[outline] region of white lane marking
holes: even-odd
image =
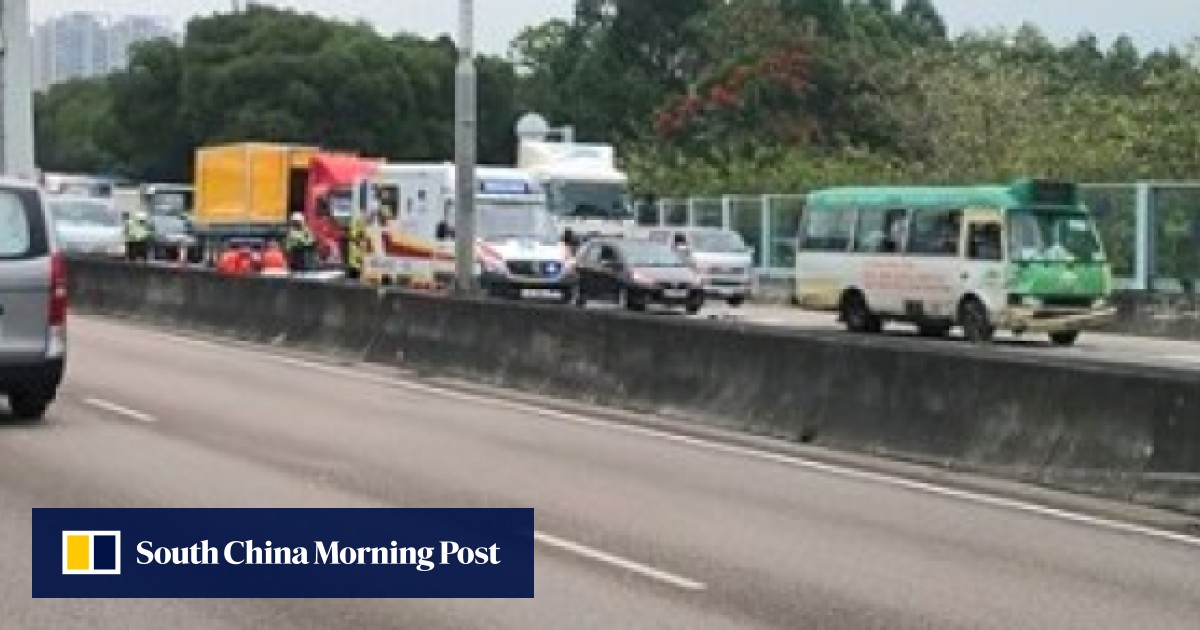
[[[1166,360],[1169,361],[1187,363],[1200,363],[1200,355],[1183,355],[1179,356],[1172,356],[1166,357]]]
[[[564,551],[601,563],[613,566],[644,577],[671,585],[681,589],[696,591],[704,590],[708,587],[703,583],[658,569],[577,543],[573,542],[539,531],[534,531],[534,537],[535,541],[549,547]]]
[[[156,418],[150,415],[106,400],[95,398],[89,398],[84,401],[85,404],[94,408],[131,419],[143,423],[151,423],[158,422]]]
[[[227,352],[233,349],[272,362],[376,384],[436,395],[446,398],[556,419],[622,433],[654,438],[717,452],[727,453],[856,480],[895,487],[986,506],[1028,513],[1090,527],[1173,542],[1200,548],[1200,537],[1045,506],[1025,501],[952,488],[893,475],[820,462],[801,457],[719,442],[636,425],[625,424],[506,400],[495,399],[436,386],[416,383],[246,348],[153,331],[144,332],[201,347]]]

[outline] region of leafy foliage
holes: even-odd
[[[136,48],[129,69],[100,82],[57,86],[38,100],[40,163],[46,169],[119,171],[137,178],[188,181],[195,147],[238,140],[294,142],[400,160],[445,159],[453,149],[454,71],[457,53],[453,42],[404,36],[387,39],[365,24],[350,24],[253,4],[243,13],[218,15],[192,20],[182,46],[162,39]],[[510,162],[515,146],[510,130],[518,115],[514,67],[503,60],[483,57],[480,61],[481,159],[497,162]]]
[[[727,192],[790,192],[840,182],[949,182],[1005,179],[1017,175],[1041,175],[1093,181],[1194,178],[1200,173],[1200,128],[1192,120],[1200,105],[1200,45],[1146,54],[1124,37],[1106,47],[1087,33],[1064,45],[1055,44],[1033,24],[1008,32],[971,33],[951,39],[933,0],[655,0],[577,0],[574,16],[528,28],[513,42],[509,57],[480,59],[480,155],[486,161],[510,164],[514,152],[512,126],[521,111],[537,110],[559,124],[573,124],[584,139],[619,143],[638,189],[663,195]],[[400,160],[443,160],[452,156],[455,48],[451,40],[380,34],[370,27],[252,4],[248,11],[193,19],[182,44],[154,41],[136,49],[130,69],[106,80],[59,85],[37,99],[40,162],[48,169],[118,171],[141,178],[188,180],[195,146],[237,140],[302,142]]]

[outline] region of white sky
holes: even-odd
[[[997,26],[1015,26],[1024,21],[1035,22],[1056,39],[1069,39],[1084,30],[1090,30],[1107,42],[1122,33],[1129,33],[1141,47],[1159,48],[1184,43],[1200,35],[1200,0],[934,0],[954,31]],[[347,18],[365,18],[384,32],[410,31],[428,35],[456,32],[458,3],[453,0],[275,0],[273,4]],[[552,17],[569,16],[574,0],[477,0],[477,35],[482,50],[493,53],[505,53],[509,41],[525,26],[539,23]],[[83,10],[123,14],[133,13],[166,15],[181,26],[189,16],[229,10],[233,0],[163,0],[154,4],[143,0],[29,0],[35,21],[66,11]]]

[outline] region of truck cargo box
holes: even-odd
[[[198,227],[249,226],[284,226],[291,212],[303,212],[310,163],[319,152],[317,148],[290,145],[246,143],[206,148],[197,151],[196,168],[196,208],[194,220]]]

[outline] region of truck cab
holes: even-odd
[[[281,240],[287,232],[290,217],[297,214],[304,216],[317,244],[317,257],[322,267],[342,269],[345,264],[346,213],[339,219],[337,211],[346,207],[345,200],[354,184],[372,171],[378,162],[356,156],[326,152],[314,147],[274,144],[246,143],[199,149],[196,162],[196,205],[194,223],[210,263],[223,245],[235,239]]]
[[[636,225],[636,217],[632,209],[627,174],[617,169],[615,148],[609,145],[523,140],[519,145],[518,168],[528,172],[546,191],[548,207],[561,232],[569,231],[582,238],[603,237],[621,237]]]

